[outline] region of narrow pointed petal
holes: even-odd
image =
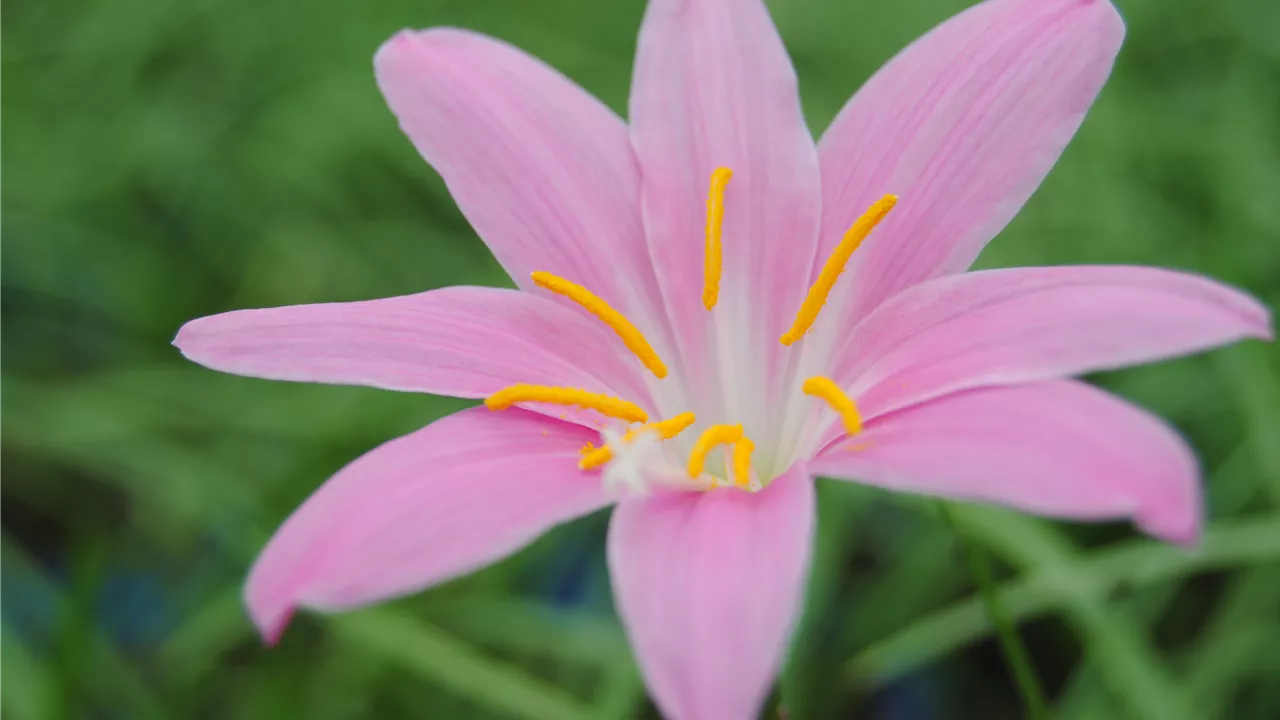
[[[821,236],[825,247],[832,247],[861,211],[886,192],[900,196],[897,207],[854,256],[847,285],[856,314],[863,315],[902,289],[931,277],[966,270],[986,244],[1015,215],[1055,163],[1109,75],[1124,34],[1123,22],[1108,0],[988,0],[948,20],[903,50],[870,79],[847,104],[820,140],[824,215]]]
[[[814,515],[813,484],[803,467],[796,466],[756,495],[727,489],[701,493],[673,493],[618,505],[609,533],[609,558],[617,606],[636,653],[647,684],[664,716],[672,720],[738,720],[757,716],[781,662],[802,593],[810,557]]]
[[[836,362],[836,374],[851,388],[864,415],[870,417],[959,390],[1065,377],[1192,353],[1250,337],[1271,337],[1270,314],[1259,302],[1244,293],[1196,275],[1145,267],[1081,266],[992,270],[939,278],[915,286],[887,301],[853,330]]]
[[[515,383],[574,386],[645,402],[641,368],[613,334],[581,312],[531,294],[492,288],[452,287],[414,295],[359,302],[304,305],[236,311],[194,320],[183,326],[174,342],[188,359],[220,371],[269,379],[361,385],[478,399]]]
[[[758,381],[763,384],[778,373],[768,372],[783,356],[777,340],[789,324],[804,297],[814,264],[820,195],[816,150],[801,113],[795,73],[777,32],[761,0],[652,0],[648,5],[639,38],[630,106],[633,143],[643,171],[643,215],[653,261],[687,366],[695,367],[715,361],[713,342],[740,361],[752,356],[751,348],[768,348]],[[704,231],[710,176],[720,166],[733,171],[724,197],[723,262],[719,305],[710,313],[703,306]],[[740,329],[737,346],[720,339],[708,324],[717,322],[752,328],[760,335],[748,338]],[[694,391],[713,387],[715,378],[706,378]]]
[[[583,428],[517,409],[498,413],[477,407],[449,416],[421,430],[382,445],[342,469],[311,496],[277,531],[253,566],[244,594],[251,616],[268,643],[277,640],[296,607],[339,611],[414,592],[493,562],[517,550],[553,526],[607,505],[598,474],[577,470],[580,446],[599,435]]]
[[[1201,524],[1201,502],[1196,459],[1181,438],[1161,420],[1121,399],[1078,381],[1063,380],[955,393],[869,421],[860,435],[831,447],[810,464],[814,474],[858,481],[894,490],[997,503],[1048,516],[1084,520],[1132,517],[1146,533],[1177,543],[1194,543]]]
[[[460,209],[517,284],[532,291],[531,272],[545,270],[583,285],[632,318],[657,343],[666,329],[645,243],[639,209],[639,175],[625,124],[616,114],[554,69],[506,43],[463,30],[443,28],[421,31],[401,31],[381,47],[374,61],[378,83],[388,103],[416,148],[443,178]]]

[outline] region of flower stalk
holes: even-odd
[[[998,639],[1004,659],[1017,688],[1027,717],[1031,720],[1049,720],[1050,714],[1041,683],[1033,667],[1026,649],[1003,606],[999,591],[993,580],[988,558],[968,537],[955,520],[947,503],[941,503],[940,508],[942,516],[958,539],[966,558],[973,584],[981,595],[986,613]]]

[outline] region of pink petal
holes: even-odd
[[[671,720],[738,720],[757,717],[779,666],[803,590],[808,567],[814,518],[813,484],[803,467],[795,466],[756,495],[733,490],[661,495],[647,500],[621,503],[615,511],[609,535],[609,556],[616,602],[648,686],[665,717]]]
[[[516,283],[524,289],[533,289],[529,274],[540,269],[582,284],[630,317],[660,350],[666,328],[643,234],[639,208],[639,176],[625,123],[608,108],[552,68],[505,43],[467,31],[443,28],[415,32],[401,31],[381,47],[374,61],[378,82],[390,106],[419,152],[442,176],[459,207]]]
[[[863,482],[894,490],[997,503],[1040,514],[1075,519],[1133,518],[1145,532],[1177,543],[1195,542],[1202,517],[1197,464],[1187,445],[1161,420],[1121,399],[1078,381],[1063,380],[967,391],[930,401],[869,421],[862,434],[833,446],[810,464],[813,473]]]
[[[470,398],[483,397],[511,384],[523,383],[572,386],[622,396],[644,405],[647,399],[640,373],[643,369],[612,333],[583,313],[531,294],[491,288],[452,287],[414,295],[359,302],[306,305],[230,312],[187,322],[174,341],[188,359],[220,371],[271,379],[363,385]]]
[[[777,32],[761,0],[650,0],[640,32],[630,105],[633,143],[642,168],[644,222],[655,269],[678,336],[686,367],[710,367],[720,353],[720,363],[754,357],[758,347],[768,348],[763,362],[752,363],[760,377],[742,381],[757,386],[772,381],[783,356],[777,338],[787,329],[805,295],[814,265],[820,194],[816,152],[799,106],[796,76]],[[723,270],[719,305],[710,314],[703,307],[704,231],[710,175],[719,166],[733,170],[725,197]],[[739,345],[709,346],[717,334],[713,323],[755,328],[755,337],[737,330]],[[717,378],[694,381],[694,392],[712,392],[719,387]]]
[[[1270,338],[1269,311],[1250,296],[1200,276],[1146,267],[1080,266],[993,270],[940,278],[917,285],[890,299],[855,328],[836,363],[836,375],[851,384],[864,416],[873,416],[958,390],[1070,376],[1191,353],[1249,337]]]
[[[496,412],[476,407],[445,418],[419,431],[384,444],[339,471],[290,516],[267,545],[253,567],[244,593],[250,614],[268,642],[275,642],[297,606],[337,611],[417,591],[495,561],[519,549],[555,525],[607,505],[598,474],[577,470],[580,445],[599,436],[585,429],[520,410]]]
[[[941,24],[892,59],[845,106],[820,141],[824,214],[821,239],[829,249],[865,208],[886,192],[900,195],[899,205],[853,257],[846,286],[861,315],[899,291],[925,279],[966,269],[985,245],[1015,215],[1054,164],[1106,80],[1124,34],[1123,22],[1108,0],[988,0]]]

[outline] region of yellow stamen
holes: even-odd
[[[741,425],[713,425],[705,430],[697,440],[690,454],[688,465],[688,473],[691,478],[698,478],[702,473],[705,465],[706,457],[713,448],[722,444],[734,444],[743,438],[743,429]]]
[[[732,170],[720,166],[711,175],[707,204],[703,303],[707,310],[713,309],[717,303],[722,269],[722,227],[724,215],[724,194],[727,185],[732,176]]]
[[[589,445],[583,448],[583,456],[578,465],[581,470],[589,470],[597,468],[605,464],[611,460],[613,456],[612,449],[607,446],[599,448],[593,448],[588,450]]]
[[[667,375],[668,371],[665,365],[638,328],[623,315],[599,297],[592,293],[584,287],[547,272],[535,271],[531,276],[535,284],[557,294],[561,295],[577,303],[593,314],[612,329],[624,343],[654,375],[661,379]]]
[[[686,412],[666,420],[644,425],[628,432],[623,438],[623,442],[631,442],[640,432],[651,431],[656,432],[659,437],[664,440],[674,438],[694,423],[696,418],[693,412]],[[611,460],[613,456],[613,450],[607,446],[596,449],[592,443],[588,443],[581,450],[583,457],[579,463],[579,469],[588,470],[602,466]]]
[[[885,195],[856,220],[824,264],[818,278],[810,288],[792,326],[780,339],[781,343],[789,346],[801,338],[813,324],[835,284],[853,253],[863,241],[894,207],[897,201],[897,195]]]
[[[847,435],[857,435],[862,430],[862,421],[855,402],[846,394],[829,378],[821,376],[816,376],[808,379],[804,382],[802,389],[805,394],[822,399],[841,416]]]
[[[647,422],[649,416],[642,408],[628,401],[580,389],[522,384],[517,384],[501,390],[489,396],[485,401],[486,406],[493,410],[502,410],[520,402],[537,402],[569,406],[577,406],[596,411],[606,416],[630,422]]]
[[[744,488],[750,486],[750,479],[751,457],[755,447],[753,442],[748,438],[744,436],[733,445],[732,454],[732,464],[735,483]]]
[[[672,439],[681,433],[696,421],[696,415],[691,412],[684,412],[669,419],[649,424],[630,432],[628,437],[639,431],[651,430],[656,431],[661,439]]]

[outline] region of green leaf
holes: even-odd
[[[1100,551],[1078,563],[1078,575],[1089,578],[1081,585],[1097,596],[1120,585],[1139,586],[1172,581],[1200,572],[1241,565],[1270,563],[1280,559],[1280,517],[1221,524],[1207,532],[1201,547],[1194,553],[1151,541],[1134,541],[1113,549]],[[987,637],[991,629],[983,610],[980,598],[971,597],[917,619],[894,634],[864,649],[845,666],[849,677],[864,682],[883,683],[903,675],[965,645]],[[1034,571],[1005,583],[999,588],[1014,621],[1026,621],[1048,612],[1060,610],[1071,600],[1058,590],[1063,578],[1057,570]]]
[[[381,608],[327,618],[326,623],[342,640],[359,653],[385,659],[416,675],[421,679],[448,689],[478,705],[526,720],[586,720],[592,716],[588,707],[580,700],[555,687],[547,685],[516,668],[489,658],[457,639],[404,613]]]
[[[1120,620],[1108,615],[1101,600],[1108,591],[1122,584],[1134,586],[1170,581],[1198,572],[1253,563],[1264,564],[1280,560],[1280,517],[1218,525],[1207,533],[1201,547],[1193,552],[1150,541],[1137,541],[1078,560],[1065,553],[1064,544],[1051,533],[1040,530],[1037,520],[1009,520],[1017,515],[964,506],[965,527],[1006,557],[1018,558],[1028,574],[1004,584],[999,590],[1014,621],[1026,620],[1049,611],[1062,611],[1081,627],[1099,650],[1106,648],[1109,654],[1090,652],[1099,665],[1114,671],[1113,679],[1128,678],[1137,684],[1123,691],[1141,690],[1144,694],[1135,697],[1146,717],[1170,705],[1177,695],[1142,644]],[[852,681],[881,683],[900,676],[966,644],[985,637],[991,630],[979,598],[972,597],[919,619],[885,639],[870,646],[850,661],[845,670]],[[1167,692],[1165,699],[1153,696]]]
[[[17,636],[15,630],[6,623],[0,631],[0,667],[3,667],[4,679],[3,692],[0,696],[0,704],[4,717],[10,720],[44,720],[52,716],[51,698],[56,686],[52,671],[43,663],[35,658]]]
[[[55,696],[42,698],[61,708],[51,713],[55,716],[77,706],[70,703],[86,700],[104,707],[118,708],[139,720],[159,720],[165,717],[162,701],[144,681],[135,664],[119,654],[110,639],[89,624],[87,613],[92,609],[84,600],[68,596],[61,587],[49,581],[37,565],[19,545],[6,536],[0,546],[6,571],[22,575],[22,582],[37,588],[41,594],[50,598],[63,636],[60,648],[61,676],[53,681],[57,688]],[[91,598],[94,587],[85,587],[85,598]],[[47,709],[51,705],[35,705]],[[20,664],[23,657],[15,656]]]
[[[244,642],[257,640],[256,634],[247,617],[242,598],[242,587],[238,582],[235,586],[213,593],[205,603],[187,615],[182,623],[167,637],[158,650],[158,656],[168,678],[177,684],[186,684],[219,665],[221,656],[234,647]]]

